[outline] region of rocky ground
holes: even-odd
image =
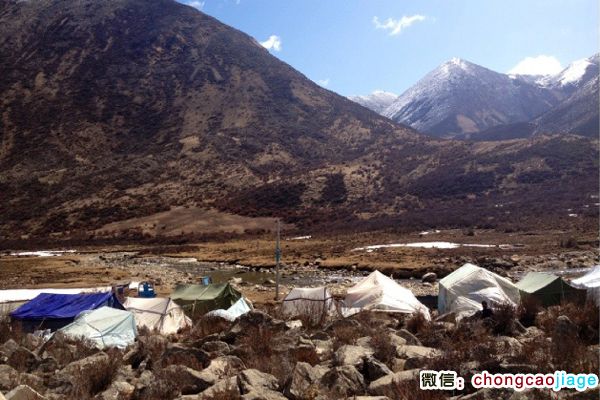
[[[528,312],[499,309],[493,322],[485,323],[478,319],[456,323],[451,315],[439,317],[431,323],[419,316],[407,317],[366,312],[344,319],[333,317],[325,321],[316,321],[313,315],[302,315],[292,321],[281,318],[276,308],[253,311],[232,323],[217,319],[201,319],[188,331],[168,338],[143,331],[134,345],[124,350],[111,349],[100,351],[58,335],[47,342],[4,323],[0,332],[0,388],[8,399],[102,399],[106,400],[213,399],[364,399],[491,399],[529,400],[549,398],[549,392],[482,389],[476,392],[468,383],[462,392],[422,391],[418,388],[418,373],[420,369],[455,370],[467,383],[474,372],[486,370],[491,373],[508,372],[548,372],[561,369],[571,372],[597,372],[599,367],[598,324],[598,308],[564,305]],[[563,391],[553,395],[552,399],[596,399],[596,390],[587,392]]]

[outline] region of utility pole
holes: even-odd
[[[280,221],[281,220],[277,219],[277,232],[276,245],[275,254],[276,266],[276,270],[275,299],[277,302],[279,299],[279,294],[280,272],[280,262],[281,258],[280,237]]]

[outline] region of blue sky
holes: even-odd
[[[520,65],[520,72],[554,71],[576,60],[590,56],[598,51],[598,0],[588,0],[330,0],[180,0],[252,36],[269,47],[272,54],[291,65],[311,79],[342,95],[367,94],[378,88],[400,94],[428,72],[448,59],[459,57],[500,72],[508,72],[528,57],[533,59]]]

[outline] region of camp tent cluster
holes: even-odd
[[[232,321],[253,309],[251,303],[229,284],[208,284],[204,285],[178,285],[170,298],[127,298],[121,303],[113,288],[22,290],[0,290],[0,305],[21,303],[19,307],[10,312],[11,319],[22,322],[23,327],[30,331],[42,329],[58,330],[64,335],[85,338],[99,347],[125,347],[134,342],[139,329],[147,329],[168,335],[192,325],[192,318],[207,315]],[[556,304],[566,300],[588,297],[600,304],[600,265],[583,276],[570,282],[552,274],[533,272],[528,274],[517,284],[490,271],[472,264],[466,264],[439,281],[438,310],[440,314],[454,312],[458,320],[480,310],[482,300],[492,304],[506,303],[517,306],[523,298],[532,297],[544,305]],[[309,316],[316,321],[335,314],[350,316],[362,310],[406,314],[421,314],[427,319],[431,319],[429,309],[416,298],[412,292],[378,271],[374,271],[348,290],[343,301],[337,303],[326,287],[292,289],[282,302],[282,313],[288,317]],[[13,307],[2,307],[3,312]]]
[[[14,290],[0,291],[0,304],[12,304],[2,308],[4,314],[19,322],[26,331],[42,330],[60,333],[67,336],[81,338],[89,341],[100,348],[109,347],[125,347],[135,340],[139,329],[146,329],[166,335],[177,333],[182,329],[192,326],[191,316],[204,314],[210,311],[223,318],[233,320],[252,309],[251,304],[236,290],[228,284],[211,284],[207,285],[182,285],[177,288],[172,298],[157,298],[127,297],[124,302],[120,301],[114,288],[70,289]],[[17,303],[21,304],[17,307],[11,306]]]

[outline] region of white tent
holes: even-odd
[[[213,310],[205,314],[205,316],[213,316],[220,317],[229,321],[233,321],[240,316],[249,312],[252,310],[252,306],[250,302],[243,297],[242,297],[227,309],[221,309]]]
[[[124,348],[134,343],[137,333],[134,316],[131,312],[108,307],[102,307],[95,310],[87,311],[82,312],[72,323],[62,328],[58,331],[68,336],[92,341],[100,350],[109,347]]]
[[[282,313],[289,317],[296,317],[301,315],[305,316],[308,315],[313,316],[316,320],[335,312],[335,304],[331,295],[325,286],[315,288],[293,288],[283,300],[282,305]]]
[[[486,300],[489,305],[504,303],[510,303],[516,306],[520,301],[520,295],[518,287],[507,279],[483,268],[467,263],[444,278],[439,283],[438,310],[440,314],[446,313],[451,311],[455,312],[458,318],[464,317],[472,314],[482,309],[481,302]]]
[[[158,332],[165,335],[174,334],[183,328],[192,326],[192,322],[190,318],[186,316],[182,308],[169,298],[145,298],[127,297],[123,305],[126,309],[134,314],[138,329],[144,327]]]
[[[344,316],[348,316],[363,310],[381,311],[411,314],[419,312],[423,314],[427,319],[431,319],[429,309],[424,305],[415,297],[411,291],[403,287],[390,278],[386,276],[378,271],[374,271],[359,283],[348,290],[345,300],[345,307],[343,311]]]
[[[587,291],[588,298],[592,299],[596,304],[600,305],[600,266],[595,266],[587,273],[581,277],[571,281],[571,285],[577,288],[586,289]]]

